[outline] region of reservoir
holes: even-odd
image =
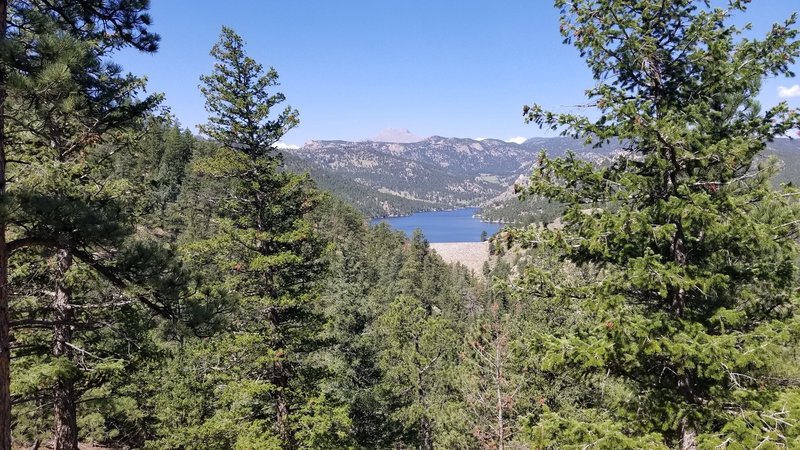
[[[478,211],[477,207],[450,211],[422,212],[408,216],[372,220],[372,224],[386,222],[394,229],[404,231],[409,237],[417,227],[422,230],[425,237],[429,242],[435,243],[458,242],[480,242],[481,232],[486,231],[489,237],[500,229],[502,224],[484,222],[472,216]]]

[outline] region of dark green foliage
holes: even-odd
[[[56,1],[18,1],[12,2],[13,9],[12,14],[25,21],[13,21],[17,31],[30,30],[25,24],[40,24],[47,21],[55,22],[60,30],[81,40],[89,42],[94,41],[102,44],[97,47],[107,52],[130,46],[145,52],[153,52],[157,50],[160,37],[149,30],[151,19],[148,13],[150,0],[58,0]]]
[[[772,138],[798,125],[798,114],[783,104],[765,112],[752,100],[764,75],[783,74],[800,51],[792,21],[775,27],[764,41],[739,40],[725,13],[700,2],[563,0],[563,32],[587,59],[600,84],[588,92],[603,114],[597,121],[528,107],[526,119],[569,133],[569,138],[532,140],[523,145],[438,138],[397,147],[384,143],[317,143],[321,161],[312,165],[300,159],[307,148],[285,158],[274,146],[298,121],[297,110],[282,106],[275,69],[265,69],[246,55],[242,39],[227,27],[211,52],[217,64],[201,81],[210,117],[202,131],[209,139],[192,136],[168,116],[151,113],[159,97],[138,97],[144,83],[108,63],[109,51],[126,46],[152,51],[158,39],[147,31],[146,2],[15,2],[24,27],[11,32],[30,52],[13,67],[8,87],[9,181],[3,216],[11,242],[14,422],[15,443],[29,445],[57,436],[60,448],[74,448],[74,437],[120,448],[182,449],[565,448],[792,448],[800,446],[796,301],[799,208],[796,191],[770,176],[779,170],[769,154],[789,162],[793,143]],[[524,219],[536,225],[505,229],[489,240],[492,256],[479,278],[461,265],[446,265],[418,231],[410,240],[383,224],[371,227],[356,207],[375,215],[462,204],[499,195],[541,147],[547,148],[523,193],[526,200],[484,209],[485,217]],[[330,168],[349,157],[358,163],[344,171]],[[391,162],[370,171],[373,156]],[[345,199],[321,192],[311,178]],[[479,170],[494,157],[493,174]],[[445,192],[451,182],[468,189]],[[441,156],[457,148],[452,162]]]
[[[138,201],[137,214],[145,217],[156,227],[174,228],[177,218],[170,218],[168,206],[175,203],[188,170],[188,164],[200,143],[188,130],[181,130],[179,125],[172,117],[150,117],[146,122],[133,148],[115,157],[115,171],[118,176],[132,180],[136,189],[134,197]]]
[[[3,232],[10,240],[12,295],[10,309],[15,338],[20,344],[12,362],[15,374],[27,374],[11,385],[18,407],[14,417],[22,423],[16,437],[23,440],[41,437],[41,431],[24,426],[27,420],[42,423],[53,419],[54,446],[60,449],[76,448],[78,437],[78,409],[82,410],[85,436],[97,436],[97,429],[106,429],[105,419],[116,420],[134,410],[122,395],[109,402],[105,398],[123,385],[120,374],[139,363],[148,353],[146,342],[133,352],[129,342],[139,342],[149,327],[147,309],[156,303],[145,298],[157,280],[155,265],[151,266],[147,282],[137,274],[146,245],[135,241],[131,181],[112,173],[113,157],[130,145],[144,115],[158,104],[160,96],[142,96],[144,81],[132,75],[123,75],[120,68],[107,60],[114,50],[129,46],[148,51],[155,50],[158,37],[148,33],[147,1],[119,2],[80,1],[76,2],[12,2],[10,34],[14,41],[4,46],[4,57],[13,60],[4,66],[5,113],[11,118],[4,125],[5,179],[12,180],[4,194]],[[137,295],[127,292],[130,282],[139,284]],[[112,441],[120,436],[111,432],[102,437]],[[137,306],[136,297],[141,295],[143,302]]]
[[[384,373],[380,388],[388,400],[394,404],[393,418],[408,432],[413,432],[418,448],[431,449],[436,442],[442,442],[441,430],[445,425],[447,409],[453,407],[450,403],[454,400],[449,393],[452,388],[452,372],[455,367],[456,348],[458,341],[458,319],[461,305],[449,290],[445,278],[448,274],[435,266],[441,264],[431,252],[421,233],[417,230],[404,252],[404,261],[397,275],[397,294],[376,319],[376,337],[380,342],[378,354],[378,366]]]
[[[200,127],[201,132],[228,149],[238,149],[251,158],[274,159],[278,156],[273,146],[283,135],[298,123],[297,111],[288,106],[276,116],[273,108],[285,100],[284,94],[271,92],[271,88],[278,85],[278,73],[271,67],[265,74],[262,66],[244,53],[244,41],[231,28],[223,27],[220,41],[211,49],[211,56],[216,59],[212,74],[201,77],[202,84],[200,89],[206,99],[206,109],[210,114],[208,123]]]
[[[159,423],[159,448],[296,448],[299,444],[329,445],[336,429],[348,426],[338,406],[329,403],[317,385],[327,373],[314,365],[314,353],[319,346],[318,333],[323,321],[315,307],[317,296],[315,286],[322,275],[323,244],[306,216],[313,210],[319,195],[307,177],[279,170],[281,160],[272,145],[297,122],[297,113],[289,108],[272,120],[269,109],[283,101],[283,95],[266,92],[277,83],[274,69],[263,75],[261,66],[244,54],[242,39],[226,27],[211,53],[217,61],[211,75],[202,77],[208,110],[213,114],[202,130],[217,141],[209,150],[196,154],[191,164],[192,173],[184,199],[198,199],[205,208],[191,215],[194,222],[181,239],[180,253],[190,271],[196,274],[194,292],[187,302],[206,308],[220,326],[210,329],[210,339],[192,340],[177,353],[184,364],[161,374],[169,381],[177,376],[176,393],[200,390],[202,402],[194,406],[201,411],[178,420],[168,414]],[[168,406],[174,392],[163,392],[161,396]],[[193,201],[184,204],[195,209],[199,204]]]
[[[328,382],[328,388],[348,406],[353,441],[360,448],[384,448],[422,445],[425,441],[448,447],[455,442],[463,442],[467,433],[453,425],[458,422],[455,366],[458,354],[460,321],[466,316],[466,302],[475,288],[464,268],[448,268],[431,250],[419,234],[409,243],[400,232],[391,231],[384,223],[368,229],[364,223],[365,219],[337,200],[323,202],[318,218],[327,239],[335,245],[329,254],[331,271],[322,293],[328,319],[325,334],[333,345],[325,353],[325,359],[337,376]]]
[[[740,40],[740,30],[727,24],[732,13],[744,9],[745,2],[732,2],[729,9],[716,9],[703,2],[556,1],[562,9],[563,36],[580,50],[600,84],[586,92],[602,113],[597,122],[577,116],[548,113],[538,106],[526,107],[526,120],[599,144],[615,138],[629,150],[610,166],[598,168],[569,154],[560,160],[542,157],[528,191],[567,204],[563,229],[552,233],[549,241],[563,248],[569,260],[602,268],[603,275],[594,286],[571,294],[587,300],[582,306],[589,320],[574,333],[554,334],[546,358],[549,367],[573,367],[615,375],[636,390],[638,397],[609,405],[609,420],[620,425],[596,428],[574,442],[583,442],[605,427],[610,446],[635,448],[660,433],[666,446],[692,449],[715,443],[749,446],[748,442],[762,441],[791,446],[786,427],[778,422],[750,428],[742,418],[762,414],[784,389],[770,382],[770,367],[796,331],[797,252],[798,214],[793,192],[773,191],[768,180],[775,168],[757,158],[771,139],[798,125],[798,113],[782,103],[764,112],[753,99],[766,75],[789,75],[788,66],[800,53],[794,17],[774,27],[763,40]],[[586,426],[591,417],[576,415],[571,425],[562,425],[554,443]]]

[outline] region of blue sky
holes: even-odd
[[[584,89],[594,84],[576,49],[563,44],[558,31],[558,14],[549,0],[508,1],[470,0],[341,0],[261,0],[195,1],[152,0],[153,29],[163,37],[158,54],[144,55],[125,50],[115,58],[128,71],[149,77],[149,91],[166,93],[166,103],[184,126],[196,131],[195,125],[206,121],[203,99],[197,87],[199,75],[209,72],[213,63],[208,53],[223,25],[232,27],[247,41],[249,55],[278,71],[287,103],[300,111],[300,125],[285,137],[285,143],[300,145],[310,139],[367,140],[387,128],[404,128],[419,136],[491,137],[503,139],[546,135],[535,126],[522,123],[521,106],[536,102],[552,110],[580,112]],[[745,19],[753,23],[755,32],[761,36],[772,24],[799,9],[798,0],[755,0]],[[800,80],[771,79],[765,82],[761,100],[766,106],[779,101],[779,87],[784,86],[791,106],[800,106],[800,86],[790,90]]]

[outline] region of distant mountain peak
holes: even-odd
[[[374,137],[368,140],[376,142],[401,143],[416,143],[424,140],[425,138],[415,135],[407,129],[389,128],[381,131]]]

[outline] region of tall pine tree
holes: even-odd
[[[748,2],[732,0],[723,8],[714,8],[709,1],[611,0],[557,0],[562,13],[561,32],[581,53],[599,84],[586,92],[598,112],[597,119],[548,112],[538,105],[524,108],[527,120],[601,145],[613,139],[627,151],[609,167],[596,167],[571,155],[561,159],[542,157],[528,191],[568,204],[563,228],[551,235],[575,263],[596,265],[604,274],[592,288],[576,293],[575,298],[588,297],[584,304],[592,325],[553,340],[548,362],[566,362],[622,378],[637,395],[611,411],[620,434],[643,441],[601,441],[614,446],[653,446],[652,433],[660,433],[665,445],[687,450],[718,445],[786,445],[786,423],[772,419],[767,407],[783,389],[770,381],[769,368],[795,328],[797,300],[798,216],[794,191],[773,191],[768,180],[775,166],[761,156],[767,142],[798,126],[798,113],[782,103],[763,111],[755,100],[765,76],[793,76],[789,69],[800,53],[795,17],[773,27],[762,40],[742,38],[742,29],[729,24],[734,13],[744,11]]]
[[[2,189],[4,208],[0,233],[3,237],[0,275],[5,290],[10,254],[33,245],[53,250],[56,259],[53,282],[55,318],[52,322],[54,336],[53,353],[70,357],[71,321],[70,288],[65,279],[80,246],[80,255],[88,255],[84,250],[105,242],[119,231],[119,224],[114,222],[119,209],[108,201],[120,184],[101,181],[103,154],[113,152],[113,147],[104,147],[112,131],[120,131],[153,106],[158,98],[134,99],[143,82],[131,76],[121,76],[119,68],[105,60],[115,50],[129,45],[145,51],[154,51],[159,37],[148,33],[147,1],[126,2],[86,0],[74,2],[3,2],[3,72],[0,81],[2,108],[7,119],[3,124],[1,179],[14,181]],[[70,380],[64,378],[54,390],[57,448],[76,448],[75,401]],[[0,352],[0,420],[2,427],[1,449],[10,439],[5,389],[9,387],[6,371],[8,351]],[[0,291],[0,347],[8,348],[8,291]]]
[[[212,73],[201,79],[210,121],[199,129],[218,145],[207,154],[201,155],[192,162],[192,176],[198,191],[186,194],[199,199],[186,206],[208,205],[207,211],[186,212],[197,221],[183,237],[182,251],[187,261],[202,276],[195,300],[221,304],[228,332],[218,334],[193,355],[195,361],[215,361],[207,380],[217,380],[226,387],[215,401],[215,414],[203,419],[196,428],[186,428],[188,435],[183,445],[198,445],[195,436],[203,430],[220,429],[219,446],[297,448],[299,440],[314,439],[299,431],[312,422],[308,415],[328,413],[317,398],[316,379],[320,375],[305,361],[317,346],[317,337],[321,323],[315,304],[317,297],[315,286],[324,269],[321,258],[324,247],[306,216],[316,204],[317,192],[307,177],[283,171],[281,157],[274,146],[283,135],[298,123],[297,111],[287,107],[275,114],[275,108],[284,101],[284,95],[272,91],[277,84],[277,73],[273,68],[265,72],[261,65],[245,54],[244,41],[231,29],[223,28],[220,39],[210,53],[216,60]],[[247,423],[239,423],[234,417],[247,417]]]

